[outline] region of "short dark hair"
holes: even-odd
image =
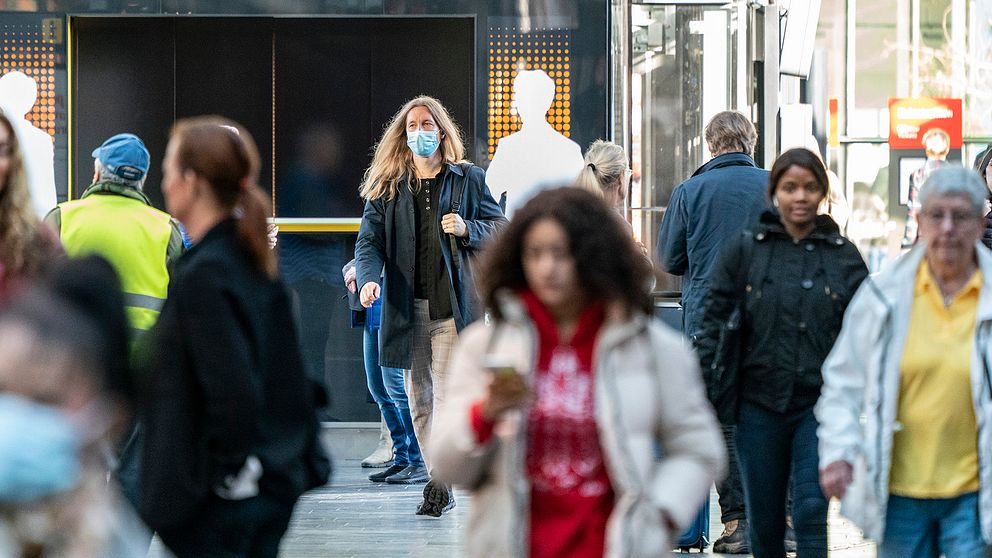
[[[817,184],[822,190],[825,197],[829,194],[829,179],[822,161],[816,154],[806,148],[793,148],[781,154],[774,163],[769,176],[768,193],[769,199],[773,198],[779,181],[784,173],[792,166],[798,166],[811,172]]]
[[[974,163],[974,168],[984,180],[986,178],[986,169],[992,156],[992,144],[990,144],[976,156]]]
[[[522,264],[523,237],[539,220],[552,219],[564,229],[568,238],[570,251],[576,263],[576,271],[580,287],[591,300],[617,301],[625,305],[628,310],[639,310],[648,314],[652,313],[653,303],[646,285],[652,273],[652,266],[635,245],[629,230],[614,209],[608,207],[601,197],[582,189],[569,187],[541,191],[517,211],[508,225],[483,252],[480,270],[476,275],[483,301],[496,318],[502,317],[496,297],[499,290],[519,291],[527,287]]]

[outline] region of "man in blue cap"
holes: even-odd
[[[182,238],[178,227],[168,214],[153,207],[142,190],[150,162],[150,155],[141,139],[132,134],[122,133],[108,139],[91,153],[94,159],[94,181],[83,193],[80,199],[63,203],[50,211],[45,220],[59,235],[66,252],[71,258],[96,253],[111,262],[120,278],[133,340],[154,324],[167,293],[170,269],[183,250]]]
[[[118,273],[124,296],[132,343],[154,325],[166,297],[172,266],[184,250],[180,229],[170,215],[153,207],[142,190],[150,163],[150,155],[141,139],[132,134],[122,133],[108,139],[91,153],[94,159],[94,180],[79,199],[62,203],[48,213],[44,221],[58,233],[65,251],[71,258],[95,254],[107,259]],[[136,428],[122,456],[118,474],[125,494],[134,503],[138,482],[132,475],[137,469],[137,454],[140,450]]]

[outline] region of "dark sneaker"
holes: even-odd
[[[431,480],[425,487],[424,492],[424,499],[416,511],[416,515],[426,515],[434,517],[440,517],[443,513],[452,509],[455,505],[452,489],[442,483]]]
[[[385,481],[389,484],[415,484],[428,482],[430,478],[427,468],[421,463],[416,465],[409,465],[398,472],[386,478]]]
[[[390,467],[377,473],[369,475],[369,480],[373,482],[386,482],[387,478],[406,469],[407,467],[403,465],[391,465]]]
[[[727,522],[721,535],[713,544],[713,554],[750,554],[750,548],[748,534],[748,524],[746,519],[732,520]]]

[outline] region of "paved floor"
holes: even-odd
[[[470,501],[466,494],[456,491],[456,508],[439,519],[417,516],[413,513],[420,501],[423,485],[401,486],[372,483],[365,478],[371,470],[361,468],[358,460],[339,460],[330,486],[308,493],[298,504],[289,530],[282,543],[281,558],[345,558],[356,557],[395,558],[399,557],[454,558],[462,556],[461,540]],[[836,509],[831,508],[829,529],[831,558],[866,558],[875,556],[874,546],[863,541],[857,529],[837,516]],[[722,532],[714,491],[711,495],[711,542]],[[160,546],[155,544],[149,558],[161,558]]]
[[[408,487],[370,483],[365,477],[370,470],[362,470],[357,460],[337,461],[337,470],[330,486],[307,494],[299,503],[289,531],[283,542],[281,557],[290,558],[333,557],[419,557],[432,558],[461,556],[462,533],[470,503],[467,495],[456,491],[456,507],[440,519],[417,516],[413,513],[421,498],[422,485]],[[830,521],[831,556],[839,558],[874,557],[874,546],[863,541],[857,529],[841,518],[832,510]],[[711,499],[711,540],[715,540],[722,530],[714,492]]]

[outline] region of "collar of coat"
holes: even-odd
[[[754,232],[755,239],[760,242],[772,236],[789,236],[781,221],[781,217],[777,209],[771,208],[762,212]],[[806,239],[823,241],[840,246],[844,244],[844,238],[840,233],[839,227],[833,219],[828,215],[821,214],[816,216],[814,230],[808,235]]]
[[[735,152],[731,153],[726,153],[716,156],[696,170],[692,176],[696,176],[703,173],[714,169],[735,166],[741,166],[758,167],[753,159],[745,153],[741,152]]]
[[[604,323],[596,343],[599,350],[618,343],[645,331],[648,326],[649,317],[639,312],[634,312],[618,301],[609,301],[604,304]],[[519,295],[507,289],[503,289],[497,293],[496,297],[503,320],[512,325],[527,328],[533,327],[532,320],[527,311],[526,306]]]
[[[921,239],[914,248],[901,256],[880,272],[866,279],[866,283],[870,282],[877,294],[889,308],[901,303],[912,300],[916,273],[926,253],[926,243]],[[979,242],[976,242],[974,248],[982,280],[977,316],[979,322],[992,320],[992,253]]]
[[[131,198],[142,202],[149,206],[153,205],[144,193],[132,187],[107,181],[98,181],[89,186],[84,192],[81,197],[82,198],[95,194],[113,194]]]

